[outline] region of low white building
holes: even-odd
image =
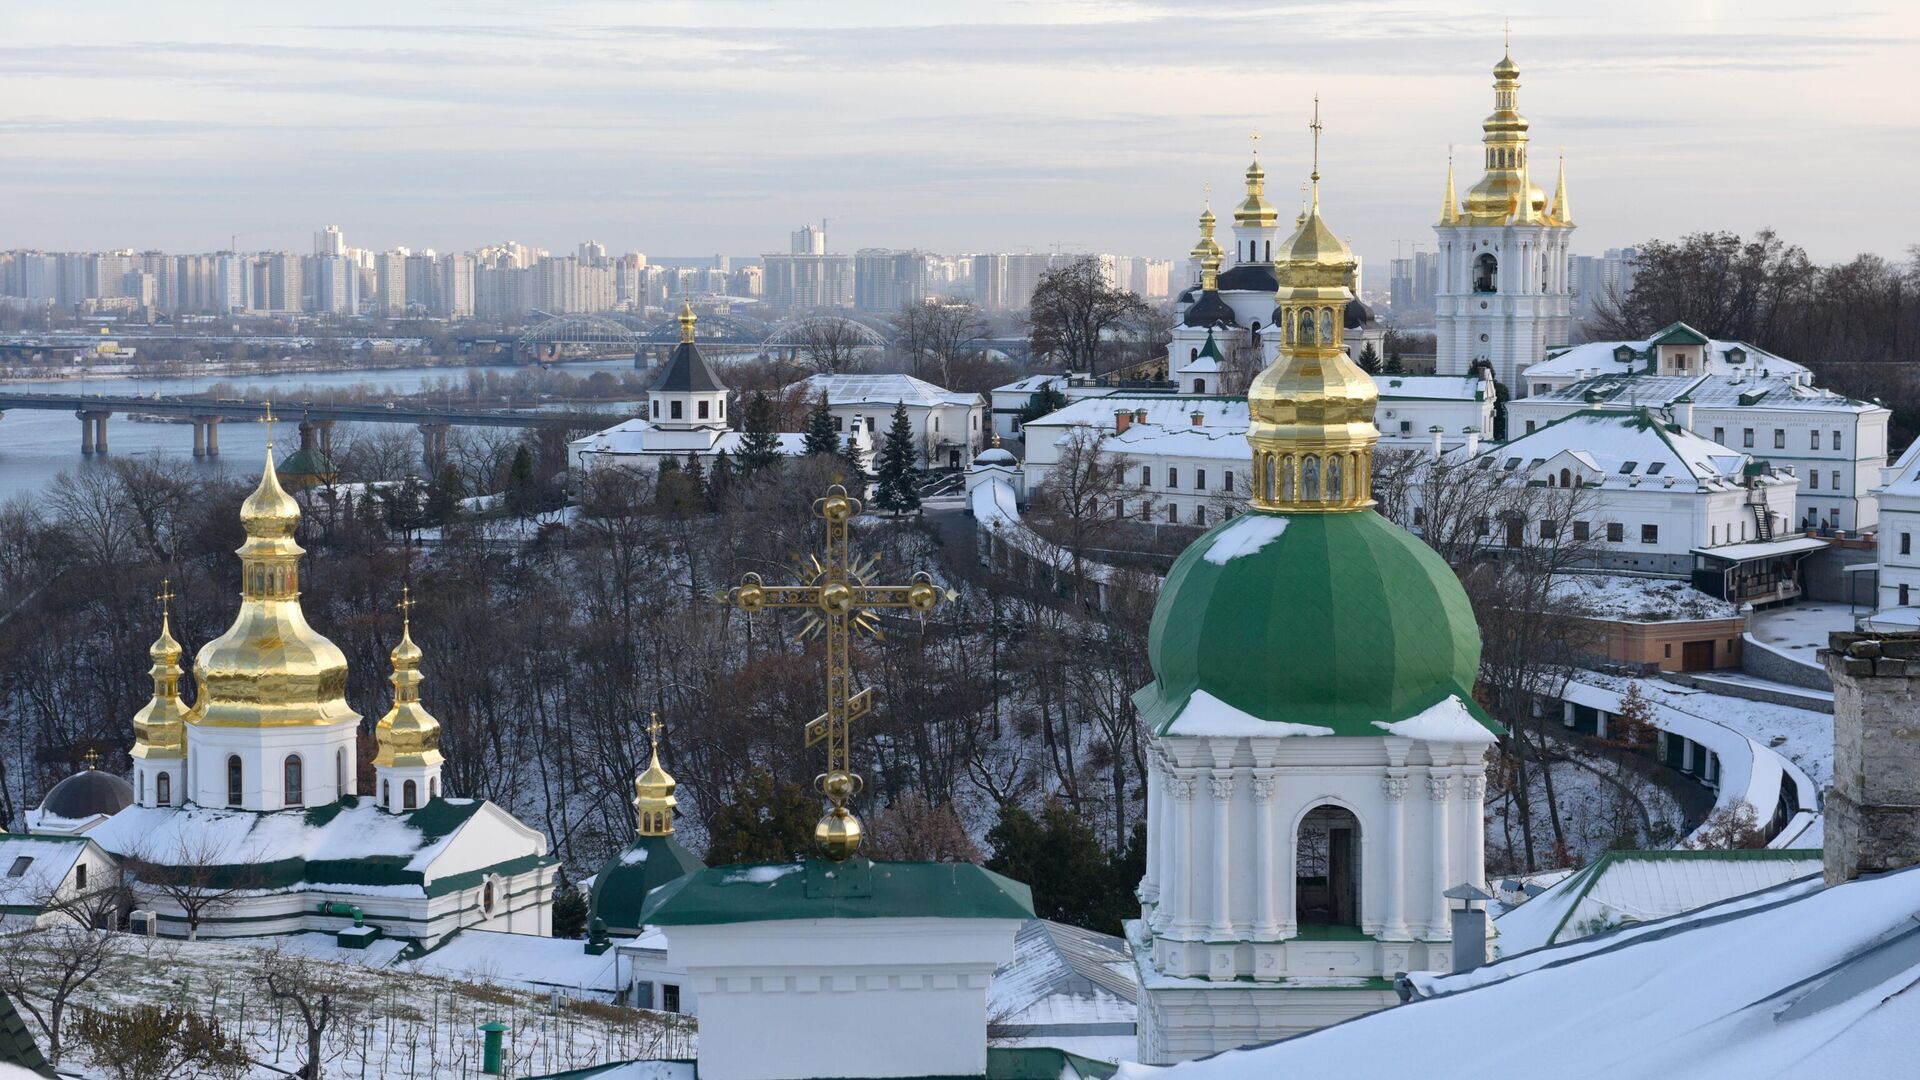
[[[934,467],[958,468],[971,461],[975,451],[986,443],[987,401],[981,394],[950,391],[906,374],[823,374],[811,376],[788,389],[809,402],[817,401],[823,391],[839,432],[867,431],[876,443],[885,438],[896,406],[904,404],[922,459]]]
[[[1886,482],[1876,490],[1881,512],[1881,521],[1877,536],[1878,589],[1877,610],[1883,612],[1912,607],[1920,602],[1920,554],[1916,553],[1916,536],[1920,536],[1920,441],[1915,441],[1886,472]],[[1909,621],[1920,619],[1920,611],[1906,613]]]
[[[1431,446],[1437,427],[1443,448],[1450,449],[1492,435],[1495,417],[1496,393],[1491,373],[1482,368],[1481,373],[1462,376],[1442,375],[1397,375],[1381,374],[1373,376],[1380,395],[1376,419],[1382,446],[1407,448]]]
[[[1700,374],[1603,373],[1508,404],[1508,435],[1515,438],[1573,413],[1592,410],[1629,412],[1659,408],[1698,436],[1751,454],[1801,480],[1793,519],[1799,527],[1867,532],[1879,524],[1880,506],[1873,489],[1881,482],[1887,461],[1890,412],[1886,408],[1813,387],[1804,373],[1735,372]]]
[[[1749,454],[1704,439],[1666,417],[1646,410],[1631,412],[1596,410],[1573,413],[1503,444],[1486,445],[1470,456],[1463,446],[1444,458],[1454,466],[1497,470],[1505,483],[1553,488],[1577,487],[1592,496],[1591,517],[1572,522],[1571,542],[1594,545],[1597,566],[1700,579],[1703,573],[1740,567],[1732,576],[1743,581],[1766,570],[1776,584],[1790,587],[1790,595],[1767,595],[1766,600],[1798,595],[1797,574],[1778,580],[1781,565],[1826,545],[1822,540],[1796,535],[1794,502],[1799,481],[1784,471],[1771,469]],[[1490,517],[1481,528],[1492,544],[1532,544],[1557,541],[1558,520],[1496,522]],[[1734,588],[1726,599],[1766,601],[1748,591],[1758,580]],[[1423,517],[1419,484],[1411,491],[1417,528]]]
[[[29,925],[47,925],[65,920],[80,925],[104,924],[112,915],[118,862],[89,837],[79,836],[0,833],[0,928],[19,929]]]
[[[1522,376],[1527,397],[1545,394],[1603,375],[1647,375],[1677,377],[1720,376],[1730,378],[1785,378],[1809,384],[1812,373],[1804,366],[1744,342],[1713,340],[1683,322],[1676,322],[1644,340],[1591,342],[1550,351],[1545,360],[1527,367]]]

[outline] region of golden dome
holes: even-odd
[[[1277,223],[1277,210],[1264,198],[1264,183],[1266,174],[1259,161],[1256,153],[1245,173],[1247,196],[1236,210],[1234,218],[1236,227],[1273,228]]]
[[[298,505],[277,483],[270,448],[260,484],[242,505],[241,517],[248,539],[237,551],[242,563],[242,604],[228,632],[203,646],[196,660],[197,702],[185,721],[195,725],[245,727],[331,726],[360,719],[344,700],[348,666],[342,650],[308,626],[299,603],[299,558],[305,551],[291,538],[299,516]]]
[[[152,697],[133,717],[134,745],[129,754],[136,759],[157,757],[176,758],[184,755],[184,722],[188,711],[179,696],[179,682],[182,672],[179,663],[184,651],[170,633],[170,621],[166,605],[173,598],[169,586],[165,582],[158,598],[162,604],[163,618],[160,636],[150,648],[151,667],[150,672],[154,686]]]
[[[689,301],[683,300],[683,307],[678,319],[680,331],[680,342],[685,343],[693,343],[695,339],[695,329],[697,322],[697,317],[693,310]]]
[[[658,836],[671,834],[673,830],[673,816],[677,801],[674,795],[677,784],[673,777],[661,766],[658,755],[658,736],[661,726],[656,714],[650,721],[648,729],[651,747],[650,764],[635,781],[635,796],[633,803],[637,817],[637,831],[640,836]]]
[[[1199,219],[1200,238],[1189,252],[1189,257],[1203,264],[1212,259],[1216,270],[1224,255],[1223,250],[1215,238],[1216,217],[1211,210],[1210,200]]]
[[[1508,54],[1494,68],[1495,109],[1483,122],[1484,176],[1469,189],[1462,209],[1468,224],[1563,224],[1550,211],[1547,194],[1531,182],[1529,173],[1528,120],[1517,111],[1518,67]],[[1441,225],[1455,223],[1450,214],[1442,213]]]
[[[1279,334],[1278,358],[1257,376],[1247,392],[1252,422],[1248,432],[1254,460],[1253,508],[1280,513],[1320,513],[1358,511],[1371,507],[1370,482],[1373,448],[1379,437],[1373,419],[1379,394],[1373,379],[1348,358],[1344,349],[1345,311],[1353,296],[1348,284],[1356,264],[1350,250],[1325,223],[1319,208],[1317,162],[1310,207],[1305,222],[1283,246],[1276,262],[1276,323],[1268,332]],[[1318,126],[1316,105],[1316,160]]]
[[[424,679],[418,668],[423,654],[410,636],[410,590],[403,586],[403,597],[400,603],[403,619],[403,636],[390,654],[393,670],[390,680],[394,691],[393,705],[376,726],[377,748],[373,763],[376,767],[420,767],[436,765],[444,760],[439,748],[440,725],[420,701],[420,687]]]
[[[1517,79],[1520,70],[1508,54],[1504,54],[1501,61],[1497,63],[1493,69],[1496,79],[1509,80]]]

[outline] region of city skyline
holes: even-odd
[[[1306,125],[1314,93],[1323,99],[1325,199],[1356,247],[1381,269],[1402,242],[1429,246],[1450,144],[1470,177],[1506,16],[1537,156],[1565,147],[1584,254],[1702,229],[1778,227],[1819,261],[1902,253],[1920,210],[1901,200],[1804,198],[1824,183],[1837,157],[1798,149],[1844,143],[1849,177],[1899,174],[1907,128],[1895,111],[1915,78],[1899,61],[1917,26],[1914,15],[1863,10],[1807,16],[1783,4],[1614,5],[1603,14],[1563,14],[1542,3],[1439,13],[1411,7],[1205,6],[1156,3],[954,3],[932,12],[865,4],[561,4],[535,17],[501,4],[467,6],[467,25],[435,26],[417,5],[354,3],[284,15],[219,3],[169,10],[108,3],[81,19],[49,8],[0,14],[13,46],[0,50],[0,150],[12,164],[0,186],[0,246],[56,249],[303,250],[314,227],[336,222],[365,247],[463,250],[509,238],[560,252],[593,238],[615,251],[768,253],[799,224],[829,219],[835,250],[1125,250],[1170,259],[1190,245],[1203,184],[1212,183],[1217,212],[1235,202],[1255,127],[1272,199],[1289,208],[1309,167]],[[1200,24],[1222,45],[1203,61],[1166,54],[1167,28]]]

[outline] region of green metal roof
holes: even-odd
[[[655,889],[704,868],[704,864],[687,850],[672,835],[637,837],[634,842],[607,861],[595,878],[590,897],[590,919],[599,918],[614,932],[637,932],[643,925],[641,911],[649,894]]]
[[[46,1077],[57,1075],[45,1058],[27,1025],[8,996],[0,991],[0,1063],[12,1065]]]
[[[1653,345],[1705,345],[1710,342],[1707,337],[1684,322],[1675,322],[1655,334],[1648,344]]]
[[[1247,515],[1232,518],[1196,540],[1176,561],[1162,589],[1149,630],[1149,658],[1157,678],[1133,697],[1150,728],[1162,734],[1200,689],[1260,720],[1327,727],[1337,736],[1381,737],[1377,723],[1404,720],[1455,695],[1487,729],[1502,731],[1472,699],[1481,649],[1477,623],[1464,590],[1445,560],[1420,540],[1371,511],[1287,516],[1284,531],[1250,551],[1215,562],[1207,558],[1217,538],[1245,522]]]
[[[734,865],[704,869],[672,881],[649,895],[639,917],[643,924],[665,926],[829,918],[978,918],[1026,920],[1035,917],[1029,887],[970,863],[880,862],[857,858],[838,864],[817,860],[787,864]]]

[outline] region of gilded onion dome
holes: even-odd
[[[1529,121],[1517,111],[1518,69],[1509,56],[1505,56],[1495,68],[1495,109],[1483,123],[1485,176],[1467,192],[1464,211],[1471,224],[1502,224],[1530,217],[1539,222],[1547,208],[1547,195],[1531,183],[1527,169]]]
[[[179,695],[179,683],[182,673],[179,663],[184,650],[171,634],[168,604],[173,597],[167,583],[163,583],[162,591],[157,598],[161,602],[163,619],[160,635],[150,648],[151,674],[154,686],[152,697],[133,717],[134,745],[130,753],[135,759],[178,758],[184,755],[184,722],[188,712]]]
[[[1223,250],[1215,238],[1216,218],[1211,208],[1209,199],[1199,219],[1200,238],[1190,251],[1189,256],[1202,267],[1203,274],[1210,270],[1216,274],[1224,258]]]
[[[423,676],[419,669],[423,654],[410,636],[410,591],[404,586],[400,605],[403,615],[403,633],[400,641],[390,653],[393,670],[390,679],[394,694],[393,705],[376,726],[377,749],[373,764],[379,768],[432,766],[444,761],[439,747],[440,725],[421,702],[420,692]]]
[[[272,728],[335,725],[360,719],[344,699],[347,676],[347,661],[340,649],[309,626],[299,603],[299,560],[304,551],[292,538],[300,516],[298,504],[278,483],[270,443],[260,484],[242,505],[240,517],[248,539],[238,550],[242,566],[241,608],[229,630],[200,649],[196,662],[197,702],[185,721],[200,726]]]
[[[1236,227],[1271,228],[1277,226],[1277,210],[1264,196],[1266,174],[1258,159],[1257,149],[1245,173],[1247,196],[1235,211],[1234,220]]]
[[[658,736],[661,726],[656,715],[649,723],[651,754],[648,767],[636,778],[633,804],[637,817],[637,831],[639,836],[665,836],[673,833],[673,816],[677,801],[674,794],[677,785],[674,779],[660,764],[658,753]]]

